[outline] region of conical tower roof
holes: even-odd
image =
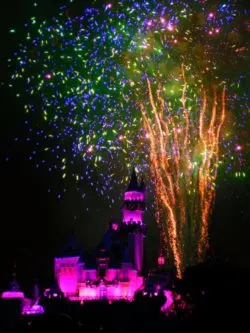
[[[16,262],[14,262],[13,272],[12,273],[12,277],[9,284],[9,289],[12,291],[20,291],[20,289],[19,285],[17,281],[16,274]]]
[[[136,173],[135,168],[133,168],[131,177],[130,182],[128,186],[128,189],[126,190],[131,191],[140,191],[140,187],[139,187]]]

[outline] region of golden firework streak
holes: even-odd
[[[190,233],[196,242],[196,248],[194,256],[202,261],[208,247],[208,228],[211,211],[215,196],[215,187],[219,158],[219,143],[221,128],[225,119],[225,86],[222,90],[220,104],[221,114],[218,114],[217,88],[213,88],[212,100],[209,104],[207,93],[204,89],[202,96],[202,104],[200,108],[197,127],[197,115],[191,113],[186,105],[187,101],[188,83],[186,78],[184,65],[182,65],[181,72],[183,83],[181,100],[182,116],[177,118],[168,110],[166,102],[162,94],[162,90],[159,84],[154,94],[152,84],[147,77],[147,90],[150,104],[140,103],[143,123],[149,141],[150,161],[151,173],[154,179],[157,211],[157,222],[161,224],[161,229],[165,244],[171,248],[178,277],[181,278],[184,269],[189,263],[184,261],[185,255],[186,241],[192,241],[189,236],[186,240],[184,230],[190,223],[195,232]],[[196,213],[194,218],[191,210],[193,206]],[[197,163],[197,148],[200,159]]]

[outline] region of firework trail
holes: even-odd
[[[217,99],[217,91],[215,87],[211,106],[207,106],[207,96],[205,91],[203,92],[202,105],[197,105],[199,116],[199,120],[197,128],[197,114],[187,110],[186,105],[187,82],[185,77],[184,66],[182,66],[183,87],[181,101],[183,118],[180,118],[172,115],[166,107],[166,101],[162,98],[160,87],[154,98],[150,81],[147,80],[148,93],[153,117],[148,111],[142,102],[140,106],[144,123],[144,127],[148,135],[149,144],[151,172],[154,180],[158,206],[164,207],[163,212],[166,212],[167,222],[164,229],[165,235],[171,246],[178,275],[181,277],[183,269],[194,257],[194,248],[199,260],[203,260],[208,244],[208,224],[215,193],[215,183],[217,174],[219,155],[219,144],[221,129],[225,119],[225,86],[221,93],[221,104]],[[191,253],[187,250],[192,247]],[[164,217],[159,217],[160,222]],[[187,232],[191,233],[188,238]]]

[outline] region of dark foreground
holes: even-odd
[[[105,302],[92,302],[82,305],[75,303],[68,303],[64,300],[53,300],[45,304],[47,311],[45,315],[20,318],[17,305],[12,304],[12,310],[1,304],[0,332],[79,332],[122,332],[168,332],[178,332],[184,329],[188,332],[197,331],[216,331],[236,328],[239,332],[248,330],[250,319],[250,276],[249,272],[231,269],[222,265],[194,267],[186,272],[184,280],[175,283],[173,287],[181,297],[181,301],[168,316],[159,310],[165,301],[164,296],[152,297],[137,297],[134,303],[120,302],[109,304]]]

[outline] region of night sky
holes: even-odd
[[[1,268],[0,289],[5,286],[11,274],[14,261],[16,261],[18,278],[21,284],[26,287],[37,277],[44,286],[51,281],[53,274],[53,256],[61,250],[73,229],[79,241],[87,251],[91,251],[99,242],[112,216],[120,217],[119,205],[112,210],[104,197],[98,196],[94,189],[86,183],[84,190],[88,195],[83,201],[77,190],[77,186],[59,177],[51,176],[42,169],[37,169],[27,158],[32,145],[24,142],[24,115],[22,99],[16,99],[14,91],[9,89],[5,85],[1,85],[1,114],[0,131],[2,147],[1,152],[1,213],[0,256]],[[224,181],[219,184],[211,228],[211,248],[212,254],[230,262],[233,266],[250,269],[250,181],[249,166],[247,166],[247,177],[243,179],[236,179],[229,173]],[[34,1],[22,1],[14,0],[1,3],[1,10],[2,16],[0,21],[1,41],[1,82],[6,82],[8,76],[7,59],[13,52],[18,44],[20,34],[10,35],[8,30],[12,27],[21,27],[24,21],[32,15],[32,5]],[[152,264],[156,261],[157,249],[157,229],[152,211],[146,211],[145,220],[149,227],[148,236],[148,261]],[[45,17],[54,14],[59,1],[44,0],[43,10],[40,14]],[[62,200],[58,199],[53,193],[47,192],[52,183],[55,190],[62,191],[66,189]],[[153,199],[149,195],[148,202]],[[14,138],[20,138],[17,142]],[[114,196],[118,195],[114,190]]]

